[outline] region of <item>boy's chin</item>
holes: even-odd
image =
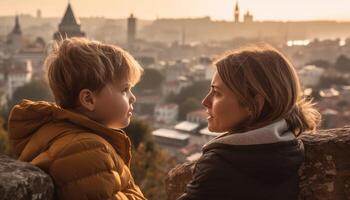
[[[127,127],[127,125],[128,127],[130,123],[130,119],[125,120],[124,122],[120,123],[121,122],[117,123],[114,123],[109,125],[110,128],[115,129],[122,129]]]

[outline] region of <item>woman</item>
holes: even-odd
[[[303,144],[296,137],[305,130],[315,130],[320,120],[320,114],[313,108],[313,104],[302,96],[301,88],[296,71],[283,55],[269,45],[263,44],[243,48],[230,52],[216,62],[216,71],[213,77],[210,90],[202,103],[206,108],[208,115],[208,127],[211,132],[224,132],[203,147],[203,154],[196,164],[194,169],[192,181],[187,185],[186,191],[178,200],[223,200],[227,199],[238,200],[296,200],[298,196],[298,170],[304,158]]]

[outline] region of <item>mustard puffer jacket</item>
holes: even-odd
[[[129,169],[131,154],[131,146],[129,138],[122,130],[110,129],[94,121],[83,115],[63,109],[53,103],[42,101],[36,101],[24,100],[14,107],[10,114],[8,128],[10,141],[14,152],[19,156],[19,160],[32,163],[48,173],[52,178],[54,182],[56,191],[57,199],[72,200],[144,200],[145,198],[139,188],[135,183]]]

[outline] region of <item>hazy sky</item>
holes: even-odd
[[[125,18],[132,12],[138,17],[143,19],[168,18],[194,17],[209,16],[213,19],[220,20],[232,20],[233,7],[236,1],[234,0],[70,0],[76,15],[80,17],[93,16],[103,16],[113,18]],[[323,20],[350,20],[350,0],[241,0],[239,3],[241,13],[245,13],[248,9],[253,14],[255,19],[260,20],[308,20],[312,19]],[[43,17],[61,17],[65,11],[68,0],[0,0],[0,15],[13,15],[17,13],[22,13],[35,15],[37,9],[41,9]]]

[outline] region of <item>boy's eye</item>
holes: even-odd
[[[129,92],[131,88],[129,87],[125,88],[124,89],[122,92]]]

